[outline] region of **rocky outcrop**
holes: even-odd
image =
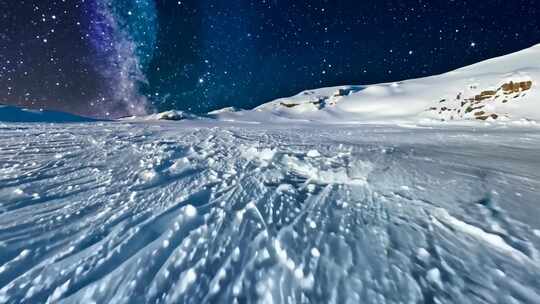
[[[532,81],[528,81],[516,82],[511,81],[502,85],[496,90],[492,90],[482,91],[480,94],[476,95],[472,98],[466,100],[473,101],[480,101],[494,98],[498,98],[500,92],[505,95],[509,95],[523,92],[532,89]]]
[[[301,105],[297,103],[289,103],[281,102],[280,105],[285,107],[287,108],[291,108]]]
[[[499,88],[502,89],[504,93],[508,95],[513,93],[517,93],[529,90],[532,88],[532,81],[514,82],[510,81],[509,83],[505,83]]]
[[[495,120],[501,117],[501,113],[490,113],[486,110],[486,106],[490,103],[499,102],[503,104],[507,103],[511,100],[518,101],[520,97],[525,96],[527,91],[531,90],[534,82],[530,81],[510,81],[503,84],[496,89],[485,90],[473,96],[464,98],[464,93],[459,91],[454,100],[442,99],[438,102],[441,105],[428,108],[428,112],[436,112],[440,116],[442,120],[469,119],[484,120],[491,119]],[[471,85],[468,89],[477,89],[477,85]]]
[[[321,110],[329,106],[331,107],[334,106],[345,97],[349,96],[357,92],[361,91],[364,87],[358,86],[348,86],[339,88],[334,92],[323,95],[318,92],[313,90],[302,92],[301,94],[305,96],[309,96],[308,100],[297,103],[298,102],[280,102],[279,105],[286,108],[293,108],[301,105],[308,104],[314,106],[317,110]]]

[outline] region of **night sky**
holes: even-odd
[[[276,98],[291,95],[305,89],[346,84],[366,84],[400,80],[437,74],[493,57],[520,50],[540,42],[540,3],[536,0],[445,1],[319,0],[181,0],[0,0],[0,103],[67,111],[90,116],[115,117],[174,108],[199,113],[227,106],[250,108]]]

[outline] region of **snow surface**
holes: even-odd
[[[0,123],[0,303],[540,303],[540,204],[540,128],[525,126],[395,126],[387,125],[341,126],[317,124],[257,125],[208,121],[156,122],[118,122],[51,124]]]
[[[503,121],[540,121],[540,44],[528,49],[509,55],[489,60],[444,74],[430,77],[382,84],[332,87],[305,91],[295,96],[276,100],[258,107],[250,111],[226,111],[214,113],[221,119],[231,121],[255,121],[282,122],[286,120],[313,121],[328,123],[349,123],[353,122],[372,123],[419,122],[434,121],[492,120]],[[516,85],[514,89],[510,90],[511,85]]]

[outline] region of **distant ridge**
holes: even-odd
[[[12,106],[0,104],[0,122],[43,122],[58,123],[81,122],[85,122],[96,121],[95,119],[79,116],[72,114],[62,112],[34,110]]]

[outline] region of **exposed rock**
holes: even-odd
[[[532,87],[532,81],[515,82],[511,81],[508,83],[506,83],[501,86],[501,88],[505,94],[519,93],[520,92],[530,90]]]
[[[166,120],[177,121],[187,119],[195,118],[196,116],[192,114],[182,111],[176,110],[173,110],[169,111],[163,112],[156,114],[155,115],[154,119],[161,120]]]
[[[323,96],[319,96],[316,100],[309,102],[312,104],[316,106],[319,110],[324,108],[326,106],[326,102],[328,98],[329,97]]]
[[[292,108],[300,105],[296,103],[287,103],[281,102],[280,105],[288,108]]]
[[[350,95],[352,93],[356,92],[360,90],[359,88],[351,87],[347,88],[341,88],[339,89],[334,93],[334,97],[341,97]]]
[[[340,88],[340,89],[337,90],[334,95],[336,97],[345,96],[349,95],[350,91],[350,90]]]
[[[489,90],[488,91],[484,91],[480,93],[481,94],[475,96],[474,99],[476,101],[480,101],[484,100],[489,99],[495,96],[496,92],[497,91]]]
[[[478,111],[480,112],[475,112],[474,115],[477,116],[481,116],[485,114],[485,111]]]
[[[446,98],[439,100],[438,104],[445,103],[445,106],[439,107],[431,107],[427,110],[436,112],[440,115],[443,121],[449,119],[449,120],[466,118],[473,119],[486,120],[490,118],[495,120],[499,118],[501,114],[489,113],[486,109],[487,104],[499,101],[503,104],[507,103],[511,100],[521,98],[526,95],[525,91],[531,90],[533,83],[532,81],[524,81],[518,82],[510,81],[495,89],[482,90],[480,93],[468,98],[463,96],[462,92],[458,93],[453,101],[448,101]],[[477,85],[474,84],[469,86],[469,89],[477,89]],[[483,111],[476,111],[481,109],[484,109]]]

